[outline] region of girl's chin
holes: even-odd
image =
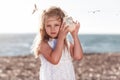
[[[55,39],[58,37],[56,36],[49,36],[50,38]]]

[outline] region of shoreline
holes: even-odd
[[[89,53],[84,53],[84,56],[82,60],[80,61],[73,61],[74,66],[76,75],[76,80],[120,80],[120,53]],[[39,72],[40,62],[39,58],[35,59],[34,55],[30,54],[31,55],[19,56],[0,56],[0,80],[39,80]]]

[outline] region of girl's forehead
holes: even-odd
[[[48,17],[47,16],[46,21],[61,21],[58,17],[54,16],[52,17]]]

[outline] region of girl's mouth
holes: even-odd
[[[51,34],[56,34],[56,32],[51,32]]]

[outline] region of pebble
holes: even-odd
[[[73,62],[75,70],[76,76],[76,80],[120,80],[120,53],[114,53],[106,54],[108,53],[102,54],[104,53],[100,54],[94,54],[90,53],[92,54],[84,54],[84,56],[82,60],[80,61],[74,61],[73,59]],[[39,73],[40,61],[39,59],[35,59],[33,55],[26,55],[28,56],[24,56],[8,57],[0,57],[0,80],[39,80]]]

